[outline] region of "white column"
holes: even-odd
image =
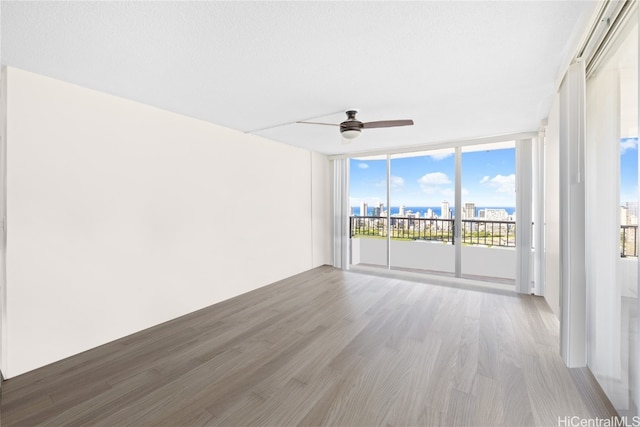
[[[531,281],[531,258],[532,236],[531,228],[532,218],[532,209],[531,205],[532,197],[532,139],[516,140],[516,258],[516,291],[525,294],[530,294],[532,290]]]
[[[560,244],[561,268],[561,354],[567,367],[584,367],[586,363],[585,329],[586,319],[585,230],[585,194],[584,171],[585,133],[585,70],[583,61],[579,61],[570,66],[560,88],[560,158],[559,164],[560,174],[560,230],[561,240]]]
[[[561,239],[560,222],[560,154],[560,97],[558,93],[554,98],[549,114],[544,143],[544,186],[545,199],[544,212],[544,263],[545,299],[557,317],[561,320],[561,254],[560,243]]]
[[[348,244],[350,240],[349,231],[349,201],[348,186],[349,180],[348,159],[333,159],[332,194],[332,207],[333,249],[333,266],[339,268],[348,269],[349,265],[349,255]]]
[[[7,149],[6,144],[7,128],[6,124],[7,114],[7,83],[6,68],[3,68],[0,76],[0,220],[1,224],[0,243],[0,377],[7,372],[7,341],[8,337],[7,330],[6,280],[6,230],[7,226],[6,215],[6,173],[7,169],[6,152]],[[2,378],[0,378],[1,385]]]
[[[386,255],[387,269],[391,269],[391,224],[390,201],[390,189],[391,171],[390,156],[391,155],[387,154],[386,159],[386,169],[387,173],[386,180],[386,189],[387,217],[387,253]]]
[[[461,231],[462,227],[462,203],[461,199],[462,185],[461,180],[462,158],[462,150],[459,146],[455,148],[455,216],[454,220],[455,264],[455,277],[462,277],[462,235]]]
[[[537,139],[533,141],[533,225],[534,261],[533,267],[534,271],[534,283],[533,294],[545,296],[545,272],[544,268],[545,246],[544,236],[545,230],[544,216],[545,210],[545,191],[544,160],[545,134],[546,120],[539,131]]]

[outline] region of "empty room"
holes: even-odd
[[[0,14],[0,425],[4,426],[294,426],[639,426],[640,368],[638,309],[638,70],[640,14],[637,1],[98,1],[1,1]]]

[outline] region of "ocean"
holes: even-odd
[[[405,212],[410,211],[414,213],[419,212],[421,217],[430,209],[437,217],[441,217],[441,206],[433,207],[421,207],[405,206]],[[477,212],[483,209],[505,209],[509,215],[513,215],[515,212],[515,207],[476,207],[476,216]],[[398,206],[392,206],[390,210],[392,216],[399,213],[400,207]],[[358,206],[351,207],[353,215],[360,216],[360,207]],[[368,207],[367,215],[372,215],[373,207]],[[455,215],[455,209],[451,208],[453,215]]]

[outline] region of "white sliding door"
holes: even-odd
[[[638,21],[636,13],[621,30],[603,59],[587,81],[586,103],[587,109],[587,128],[585,193],[587,300],[587,363],[618,412],[630,417],[638,414],[638,378],[640,354],[638,348],[638,242],[636,236],[638,225]]]

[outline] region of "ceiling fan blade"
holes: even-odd
[[[320,125],[335,126],[339,126],[339,124],[329,123],[318,122],[304,121],[299,121],[295,123],[308,124]]]
[[[414,124],[413,120],[390,120],[380,121],[368,122],[362,123],[362,128],[376,128],[393,127],[413,125]]]

